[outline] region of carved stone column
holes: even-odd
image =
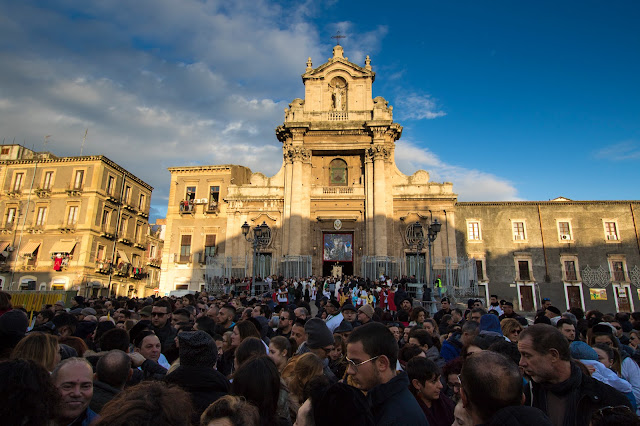
[[[286,154],[291,165],[290,182],[290,197],[289,201],[290,207],[288,241],[288,249],[285,253],[291,255],[302,255],[302,237],[308,233],[303,231],[303,226],[309,226],[303,223],[305,218],[308,222],[309,211],[305,213],[304,208],[305,205],[304,198],[310,194],[305,194],[305,184],[304,186],[305,174],[303,171],[303,164],[310,163],[310,152],[304,148],[301,142],[304,135],[304,130],[292,129],[293,142]]]
[[[370,154],[373,160],[374,178],[374,186],[375,190],[374,197],[374,225],[375,233],[374,238],[375,256],[386,256],[387,254],[386,201],[387,195],[385,169],[385,160],[388,155],[388,150],[381,145],[374,145],[370,150]]]
[[[364,157],[365,167],[365,230],[366,228],[365,237],[366,237],[364,253],[369,256],[374,255],[374,227],[374,183],[373,160],[368,150]]]

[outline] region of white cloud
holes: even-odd
[[[613,144],[602,148],[594,153],[595,157],[601,159],[612,161],[623,161],[640,159],[640,144],[634,141],[629,140]]]
[[[443,112],[430,95],[423,95],[415,93],[411,93],[407,95],[396,96],[394,112],[398,118],[419,120],[424,119],[433,119],[447,115],[444,111]]]
[[[442,182],[454,182],[454,190],[459,196],[459,201],[495,201],[520,200],[517,194],[517,190],[512,183],[498,176],[473,169],[469,169],[444,162],[436,155],[427,149],[421,147],[417,144],[409,141],[401,141],[396,143],[395,158],[398,167],[404,174],[412,174],[420,168],[429,172],[431,181]]]

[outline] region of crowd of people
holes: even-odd
[[[514,311],[513,304],[494,295],[485,307],[481,300],[470,299],[465,307],[442,296],[435,314],[410,297],[403,282],[381,279],[374,282],[353,278],[290,280],[270,278],[267,292],[255,297],[242,293],[209,294],[204,292],[176,297],[135,298],[75,297],[69,308],[62,301],[32,313],[11,304],[11,295],[0,291],[0,422],[9,425],[341,425],[594,425],[640,425],[640,313],[604,313],[573,308],[564,313],[547,299],[535,317],[525,318]]]

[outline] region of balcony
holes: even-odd
[[[139,209],[141,210],[138,210],[137,215],[145,219],[147,219],[149,218],[149,214],[144,212],[143,209]]]
[[[109,227],[105,225],[102,225],[100,233],[100,236],[109,239],[113,239],[115,236],[115,229]]]
[[[40,198],[49,198],[51,194],[51,189],[49,188],[36,188],[34,192]]]
[[[144,244],[137,242],[132,245],[137,248],[142,249],[144,250],[145,248]]]
[[[83,186],[81,185],[77,185],[79,186],[68,184],[65,190],[68,196],[79,196],[81,195],[83,190]]]
[[[7,196],[11,198],[19,198],[22,194],[22,190],[20,189],[12,189],[14,190],[10,190],[7,192]]]
[[[61,233],[71,233],[75,232],[77,227],[77,223],[71,223],[63,222],[58,225],[58,229],[59,229]]]
[[[219,212],[219,203],[215,201],[212,201],[212,202],[206,205],[205,208],[205,213],[208,214],[218,214]]]
[[[193,214],[195,211],[195,204],[193,200],[181,200],[179,203],[179,208],[180,214]]]
[[[159,256],[158,258],[151,258],[147,259],[147,263],[146,261],[147,266],[155,268],[160,268],[161,266],[162,260]]]
[[[117,240],[117,241],[126,245],[131,245],[132,243],[132,241],[126,237],[122,237]]]
[[[318,186],[312,187],[312,191],[311,196],[314,198],[339,198],[343,197],[354,198],[363,198],[365,194],[364,193],[364,185],[354,185],[352,186]]]
[[[127,210],[131,212],[136,213],[137,211],[137,209],[133,206],[127,203],[124,203],[123,205],[123,209]]]
[[[140,280],[145,278],[149,276],[145,268],[134,267],[131,271],[131,276],[133,279]]]
[[[95,272],[102,274],[108,275],[111,271],[112,267],[112,263],[109,261],[102,261],[96,260],[96,263]]]
[[[117,276],[128,277],[130,274],[132,267],[131,263],[126,263],[122,262],[116,266],[114,270],[115,275]]]
[[[106,201],[111,203],[116,204],[118,203],[117,198],[111,194],[107,193],[107,194],[105,198]]]
[[[36,234],[43,233],[45,228],[44,224],[38,224],[31,226],[28,230],[29,233]]]
[[[15,228],[15,221],[7,223],[4,226],[0,227],[0,234],[12,234]]]

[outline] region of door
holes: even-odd
[[[573,308],[575,307],[583,309],[581,295],[581,287],[577,286],[567,286],[567,296],[568,300],[569,308]]]
[[[631,312],[630,293],[628,285],[624,287],[614,286],[614,289],[618,307],[618,312]]]
[[[534,311],[533,290],[531,286],[521,285],[520,288],[521,302],[522,310],[526,312],[530,312]]]

